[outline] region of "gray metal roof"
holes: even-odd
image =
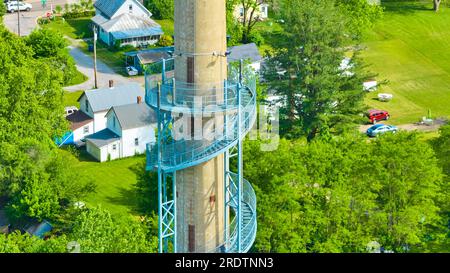
[[[161,26],[154,21],[148,17],[142,17],[127,13],[126,13],[105,22],[106,23],[99,24],[105,31],[110,32],[114,32],[128,30],[141,30],[146,29],[161,28]],[[103,20],[97,18],[96,20],[99,22]]]
[[[109,19],[105,18],[105,17],[99,14],[90,19],[94,22],[94,23],[101,26],[102,25],[107,22],[108,22]]]
[[[106,88],[90,90],[85,91],[82,96],[86,96],[93,111],[94,112],[107,111],[112,107],[136,103],[138,95],[144,99],[145,95],[144,88],[137,83],[128,83],[130,84],[121,85],[111,88]]]
[[[114,107],[109,111],[114,111],[115,115],[120,123],[122,130],[124,130],[143,127],[151,124],[155,124],[157,121],[156,112],[144,103],[135,103],[133,104]]]
[[[227,58],[231,61],[236,61],[241,59],[245,60],[249,59],[252,63],[261,61],[262,57],[259,52],[258,48],[255,43],[249,43],[251,44],[240,45],[232,47],[231,47],[227,50],[231,51],[231,54]]]
[[[109,144],[117,141],[120,140],[120,137],[109,129],[105,129],[87,137],[86,136],[86,140],[90,141],[92,143],[97,147],[100,148]]]
[[[94,3],[94,7],[97,9],[108,18],[112,18],[114,15],[119,9],[127,0],[98,0]],[[134,3],[142,8],[147,12],[149,17],[153,15],[137,0],[133,0]]]

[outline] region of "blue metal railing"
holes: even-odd
[[[158,112],[158,143],[147,144],[147,170],[158,170],[159,230],[159,252],[168,251],[168,243],[171,239],[175,253],[177,251],[176,198],[176,171],[198,165],[225,153],[228,161],[231,148],[237,146],[238,155],[238,174],[229,172],[229,167],[227,162],[224,167],[226,178],[225,188],[226,212],[229,208],[235,213],[231,215],[225,214],[225,225],[223,234],[219,234],[220,238],[212,238],[212,242],[205,245],[214,245],[218,242],[224,242],[212,249],[207,249],[206,252],[225,252],[232,253],[249,251],[256,237],[257,222],[256,217],[256,198],[255,193],[250,183],[242,177],[242,140],[252,128],[256,120],[256,79],[251,73],[244,78],[242,62],[239,71],[231,69],[228,81],[220,83],[200,84],[192,84],[179,82],[172,78],[167,78],[165,67],[166,61],[162,60],[162,81],[156,85],[156,78],[147,73],[145,78],[146,90],[145,99],[146,103]],[[206,132],[202,129],[210,137],[204,135],[191,137],[192,132],[187,136],[178,136],[174,129],[179,121],[183,122],[184,114],[189,118],[198,117],[203,118],[213,116],[209,120],[215,120],[214,125]],[[172,174],[172,197],[167,192],[167,174]]]
[[[241,252],[248,252],[252,246],[256,238],[257,226],[256,201],[256,195],[254,190],[250,183],[245,179],[243,179],[242,184],[243,188],[242,195],[242,202],[241,206],[246,208],[242,214],[241,219],[242,224],[241,233]],[[237,219],[236,215],[229,224],[229,228],[225,230],[227,240],[216,248],[205,251],[211,253],[217,253],[221,252],[232,253],[238,252],[237,238],[238,230]],[[234,184],[238,183],[237,174],[229,172],[228,174],[230,178],[230,183]],[[231,207],[235,213],[237,216],[237,211],[236,207]]]
[[[197,165],[207,161],[224,152],[234,146],[239,139],[244,137],[251,129],[256,119],[256,95],[251,88],[241,88],[241,96],[242,98],[240,108],[242,119],[240,123],[238,119],[237,110],[229,109],[225,112],[221,112],[219,115],[223,115],[226,122],[223,127],[211,130],[207,133],[214,139],[210,140],[201,138],[200,140],[185,139],[175,140],[172,138],[162,143],[162,168],[166,171],[174,171]],[[147,169],[152,170],[158,166],[158,148],[157,144],[147,144]],[[152,106],[154,90],[150,88],[147,92],[148,103]],[[242,134],[238,136],[238,124],[241,124],[241,130]],[[234,97],[229,100],[237,100],[238,93],[236,92]],[[171,112],[175,107],[168,104]],[[184,108],[178,108],[179,112]],[[192,106],[187,109],[194,109]],[[191,115],[191,112],[186,113]]]

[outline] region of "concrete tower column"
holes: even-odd
[[[196,90],[195,95],[200,96],[211,93],[207,90],[215,90],[218,102],[223,98],[223,90],[224,82],[227,77],[227,62],[226,57],[222,56],[226,51],[226,13],[225,0],[175,0],[175,79],[177,86],[186,84]],[[176,172],[177,194],[177,252],[203,252],[210,251],[221,245],[224,239],[224,213],[225,209],[224,194],[224,156],[221,155],[202,164]],[[216,117],[216,126],[223,126],[223,116]],[[212,117],[200,117],[204,125]],[[194,130],[201,130],[194,126]]]

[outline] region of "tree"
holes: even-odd
[[[173,38],[171,36],[167,35],[162,35],[157,44],[159,46],[163,47],[167,47],[173,45]]]
[[[97,207],[83,211],[75,221],[75,225],[69,239],[78,242],[82,253],[143,253],[156,252],[157,246],[157,238],[152,236],[147,230],[147,225],[128,218],[113,218],[109,212],[101,208]]]
[[[4,5],[0,5],[0,18],[1,18],[5,15],[6,11],[6,6]]]
[[[227,30],[227,34],[228,34],[230,38],[228,41],[228,45],[231,46],[236,45],[240,43],[242,39],[242,25],[236,20],[234,12],[235,12],[235,8],[238,0],[226,0],[226,10]]]
[[[33,57],[37,59],[40,59],[50,65],[56,70],[63,72],[63,84],[65,85],[70,83],[77,73],[75,62],[69,53],[67,47],[67,42],[60,33],[49,29],[39,29],[32,32],[25,40],[26,44],[32,48],[34,52]]]
[[[419,139],[418,135],[409,133],[400,133],[395,135],[381,137],[375,141],[367,142],[365,137],[349,135],[326,140],[318,139],[308,143],[303,140],[290,141],[282,139],[278,150],[273,152],[260,152],[260,142],[245,141],[244,170],[246,177],[254,186],[258,202],[258,232],[254,250],[262,252],[366,252],[368,243],[376,240],[386,249],[403,252],[416,245],[425,245],[427,236],[437,224],[441,224],[437,201],[442,190],[442,175],[431,147]]]
[[[17,231],[7,235],[0,233],[0,253],[65,253],[74,251],[78,251],[82,253],[149,253],[157,251],[157,218],[149,218],[144,221],[139,221],[124,216],[116,215],[112,216],[109,212],[99,207],[86,209],[78,209],[76,216],[73,220],[72,228],[62,235],[56,236],[51,236],[45,240],[39,238],[28,234],[23,234]]]
[[[47,218],[54,219],[62,215],[68,204],[92,191],[92,184],[81,175],[71,173],[70,162],[56,147],[53,141],[54,137],[64,134],[69,127],[64,117],[63,98],[64,93],[61,87],[63,77],[62,71],[54,69],[44,58],[36,58],[34,50],[26,44],[24,40],[8,32],[4,27],[0,26],[0,94],[0,198],[5,201],[7,209],[13,220],[18,221],[29,218],[42,219]]]
[[[173,21],[174,15],[174,0],[147,0],[145,5],[152,13],[155,18],[160,19],[172,19]]]
[[[383,13],[383,9],[380,5],[372,4],[366,0],[335,0],[337,6],[341,12],[347,19],[347,29],[356,40],[361,39],[366,31],[371,29],[374,25],[375,22],[381,18]]]
[[[442,1],[443,0],[433,0],[433,8],[435,12],[438,12],[440,7],[440,5]]]
[[[251,37],[253,29],[256,24],[260,19],[258,13],[261,7],[261,5],[269,1],[257,0],[238,0],[234,2],[236,2],[243,11],[241,16],[240,21],[242,25],[242,43],[247,43],[251,42]]]
[[[315,1],[309,0],[297,1],[287,0],[283,2],[284,17],[286,21],[285,28],[286,36],[283,43],[279,43],[276,53],[271,57],[263,77],[269,81],[269,89],[275,90],[286,106],[281,109],[281,133],[288,137],[297,137],[305,134],[309,141],[319,135],[326,135],[330,133],[340,133],[355,125],[361,119],[360,115],[365,107],[363,103],[364,94],[361,87],[363,80],[370,78],[358,56],[358,50],[354,47],[354,54],[348,67],[344,71],[339,68],[345,57],[346,47],[350,41],[346,33],[346,20],[337,7],[324,0]]]

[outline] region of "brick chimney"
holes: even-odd
[[[142,102],[142,98],[143,97],[139,96],[137,98],[137,104],[141,104]]]
[[[114,81],[113,80],[109,80],[109,88],[114,88]]]

